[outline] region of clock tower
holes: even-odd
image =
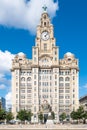
[[[39,112],[41,109],[41,107],[45,100],[48,104],[49,104],[51,108],[54,112],[56,116],[56,121],[58,121],[58,112],[59,107],[58,103],[59,97],[58,85],[59,83],[58,79],[59,75],[59,49],[55,44],[55,40],[56,42],[54,35],[53,25],[51,23],[48,13],[45,11],[44,11],[41,16],[40,23],[37,27],[36,41],[36,45],[37,46],[33,47],[33,69],[37,70],[37,75],[38,81],[37,88],[38,93],[37,98],[39,105],[39,109],[37,104],[36,108],[37,108]],[[46,112],[44,112],[44,115],[48,113]],[[51,81],[53,80],[54,82]]]

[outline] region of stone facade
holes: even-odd
[[[38,112],[41,111],[41,107],[44,102],[46,102],[51,106],[51,110],[54,111],[56,116],[55,119],[57,121],[59,120],[59,116],[62,112],[66,112],[68,116],[73,109],[77,109],[79,104],[78,99],[78,94],[79,78],[78,59],[75,58],[74,54],[73,54],[69,52],[65,54],[63,59],[59,59],[59,47],[56,46],[56,41],[54,35],[53,26],[50,22],[50,20],[47,12],[44,12],[41,16],[40,24],[37,26],[37,30],[35,46],[32,49],[32,60],[27,59],[25,54],[21,53],[17,54],[13,60],[12,63],[12,70],[11,68],[12,76],[12,111],[16,117],[16,113],[21,109],[24,109],[31,110],[33,114],[32,122],[33,120],[34,122],[34,117],[38,122]]]

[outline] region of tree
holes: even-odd
[[[14,119],[12,112],[7,112],[6,114],[6,118],[7,122],[8,122],[13,119]]]
[[[42,122],[44,117],[42,112],[41,111],[38,115],[38,117],[42,124]]]
[[[78,118],[78,113],[74,111],[72,111],[70,115],[73,120],[77,120]]]
[[[31,122],[31,118],[33,115],[34,114],[30,111],[27,112],[28,120],[30,122]]]
[[[60,116],[60,120],[64,121],[62,120],[66,119],[66,113],[64,111]]]
[[[6,117],[6,111],[2,109],[0,109],[0,120],[4,120]]]
[[[52,110],[51,114],[53,121],[55,118],[55,114]]]
[[[22,121],[24,121],[28,119],[28,115],[26,110],[20,110],[17,115],[17,118],[21,120]]]
[[[84,111],[85,113],[83,106],[80,106],[77,110],[78,119],[83,119],[84,115]]]
[[[78,120],[78,122],[81,118],[82,120],[86,117],[84,109],[81,105],[77,110],[77,111],[70,112],[72,113],[70,114],[72,119],[74,120]]]

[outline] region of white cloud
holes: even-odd
[[[0,89],[5,89],[7,87],[3,84],[0,84]]]
[[[83,88],[87,89],[87,82],[83,87]]]
[[[57,1],[57,2],[52,1],[54,0],[28,0],[30,1],[24,0],[0,0],[0,24],[8,27],[12,27],[17,28],[29,30],[31,32],[35,32],[37,24],[39,23],[41,14],[43,10],[42,11],[42,7],[45,3],[46,4],[48,8],[48,12],[51,18],[52,18],[56,15],[56,11],[57,11],[59,7],[58,6],[58,0]]]
[[[7,51],[4,52],[0,50],[0,89],[4,89],[5,93],[7,92],[5,91],[10,91],[11,85],[11,78],[10,80],[11,72],[10,71],[12,63],[12,59],[13,59],[15,55],[10,53],[11,52]],[[11,92],[8,92],[6,95],[6,103],[7,109],[9,106],[10,104],[11,106]]]
[[[11,92],[8,92],[5,97],[6,101],[6,108],[7,110],[11,107],[12,103],[12,99],[11,101],[12,97],[12,96]]]
[[[15,56],[8,51],[6,51],[4,52],[0,50],[0,80],[3,76],[4,78],[4,74],[9,73],[11,68],[11,63],[13,62],[11,62],[14,57]]]

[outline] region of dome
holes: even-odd
[[[24,57],[25,59],[26,55],[22,52],[19,52],[18,55],[20,57]]]
[[[72,52],[67,52],[64,56],[64,58],[74,58],[74,54],[70,53]]]

